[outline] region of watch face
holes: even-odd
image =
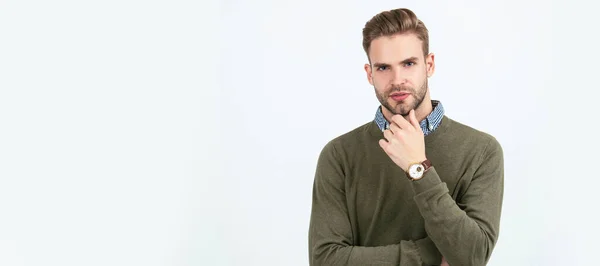
[[[419,164],[414,164],[409,167],[409,171],[408,172],[411,178],[416,179],[418,179],[422,177],[424,169],[423,165]]]

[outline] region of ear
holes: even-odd
[[[367,75],[367,78],[370,84],[373,85],[372,72],[372,70],[370,64],[365,64],[364,67],[365,71]]]
[[[426,63],[427,73],[427,77],[430,77],[434,74],[435,70],[435,55],[432,53],[431,53],[427,55],[425,59]]]

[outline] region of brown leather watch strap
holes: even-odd
[[[431,161],[428,159],[426,159],[426,160],[422,162],[422,164],[424,167],[424,172],[426,172],[432,165]]]

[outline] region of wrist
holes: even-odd
[[[406,161],[406,165],[398,165],[402,170],[406,172],[411,165],[415,164],[419,164],[427,160],[428,159],[424,156],[420,157],[412,157],[415,158],[421,158],[419,159],[410,159]]]
[[[415,181],[411,182],[413,190],[415,193],[415,197],[417,197],[422,193],[442,183],[443,183],[434,166],[432,166],[425,175],[424,177],[418,180],[413,180]]]
[[[432,164],[427,158],[414,162],[410,163],[405,171],[408,178],[413,181],[419,180],[424,177],[424,174],[431,168]]]

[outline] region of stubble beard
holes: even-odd
[[[422,103],[424,99],[428,89],[428,82],[426,78],[424,82],[418,91],[413,88],[405,86],[393,86],[389,89],[382,93],[378,93],[376,87],[375,89],[378,99],[382,106],[394,115],[399,114],[403,116],[407,116],[412,109],[417,109]],[[398,102],[390,98],[390,95],[395,92],[407,92],[411,94],[408,98],[402,101]],[[415,101],[409,102],[411,98],[414,98]],[[395,107],[389,102],[394,102]]]

